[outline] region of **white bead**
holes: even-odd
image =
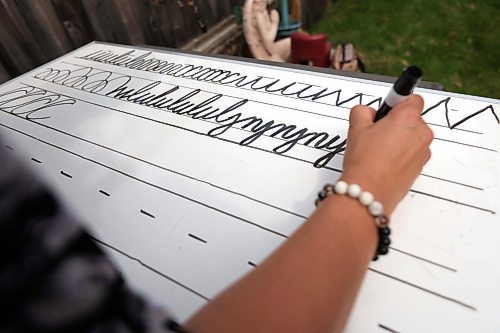
[[[341,194],[342,195],[347,193],[348,185],[346,182],[342,181],[338,181],[334,186],[334,189],[337,194]]]
[[[355,184],[352,184],[348,186],[348,188],[347,192],[350,197],[354,198],[358,198],[358,197],[361,193],[361,188],[359,185]]]
[[[373,202],[374,198],[373,194],[369,192],[365,191],[360,194],[359,198],[358,198],[362,205],[367,206],[368,206]]]
[[[382,214],[383,212],[383,206],[380,202],[376,201],[373,201],[368,207],[368,208],[370,212],[373,216],[378,216]]]

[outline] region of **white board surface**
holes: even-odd
[[[251,270],[292,233],[313,210],[316,193],[324,183],[335,181],[340,175],[343,155],[338,151],[346,137],[350,107],[362,102],[376,108],[387,92],[389,84],[236,60],[100,43],[92,43],[0,86],[0,130],[5,148],[16,154],[52,185],[62,200],[72,208],[122,269],[131,285],[170,310],[182,321],[229,284]],[[500,216],[500,101],[422,89],[416,89],[425,99],[424,118],[434,132],[433,156],[393,216],[393,243],[391,253],[371,265],[346,330],[352,332],[500,332]]]

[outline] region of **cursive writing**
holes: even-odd
[[[69,105],[74,105],[77,100],[39,88],[29,86],[25,86],[6,91],[0,94],[0,109],[7,112],[23,117],[29,120],[49,119],[51,115],[42,111],[46,111],[49,109],[53,109],[58,106]]]

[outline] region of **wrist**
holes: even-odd
[[[386,184],[390,184],[390,180],[386,180],[385,182],[379,178],[373,177],[369,174],[357,174],[345,173],[340,177],[339,181],[344,181],[349,184],[357,184],[365,191],[371,192],[376,199],[383,204],[386,215],[390,216],[394,210],[397,203],[395,203],[390,192],[390,187]]]
[[[367,262],[373,259],[374,250],[377,246],[378,240],[378,227],[373,223],[373,218],[367,209],[351,198],[347,196],[339,195],[330,195],[319,203],[315,214],[326,217],[319,219],[311,219],[320,224],[323,231],[337,235],[343,235],[342,239],[351,239],[349,246],[352,255],[358,256]]]
[[[315,202],[316,207],[324,200],[330,197],[347,198],[352,202],[356,202],[357,205],[364,208],[365,212],[369,212],[376,227],[379,239],[373,260],[377,260],[379,255],[384,255],[388,253],[390,242],[390,237],[389,219],[387,216],[382,203],[375,199],[374,195],[370,192],[363,190],[359,184],[348,184],[345,180],[340,180],[333,184],[326,184],[320,192],[318,192],[318,197]],[[351,217],[350,221],[356,221],[358,218]],[[344,211],[347,207],[341,209]]]

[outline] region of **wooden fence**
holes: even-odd
[[[147,44],[177,47],[203,32],[231,14],[232,5],[239,2],[234,0],[0,0],[0,81],[4,81],[72,50],[93,40],[97,40],[129,44]]]
[[[233,7],[243,4],[244,0],[0,0],[0,83],[34,68],[91,41],[96,40],[135,45],[140,44],[174,47],[178,47],[204,32],[232,14]],[[306,27],[313,21],[320,17],[323,11],[325,0],[302,0],[302,16]]]

